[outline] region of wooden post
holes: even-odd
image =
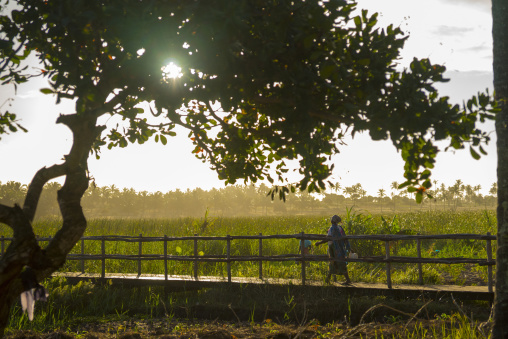
[[[488,265],[487,267],[488,271],[488,290],[489,292],[493,292],[492,265]],[[489,262],[489,264],[492,259],[492,253],[491,240],[489,239],[488,238],[486,247],[487,253],[487,258]],[[489,236],[492,234],[489,232],[487,232],[487,235]]]
[[[198,264],[197,259],[198,255],[197,240],[197,234],[194,234],[195,238],[194,239],[194,255],[195,259],[193,265],[194,273],[194,277],[197,281],[198,277]]]
[[[167,257],[167,237],[168,236],[164,235],[164,272],[165,280],[168,280],[168,274]]]
[[[387,283],[387,287],[390,289],[392,288],[391,275],[391,264],[388,260],[390,259],[390,253],[389,242],[387,239],[385,242],[386,261],[387,259],[386,266]]]
[[[423,285],[423,277],[422,264],[420,261],[418,264],[418,280],[420,285]],[[420,238],[417,238],[417,253],[418,259],[421,259],[421,242]],[[420,233],[417,234],[420,235]]]
[[[227,235],[227,269],[228,283],[231,283],[232,279],[231,278],[231,267],[230,254],[231,244],[230,235]]]
[[[138,276],[142,275],[141,274],[141,264],[142,246],[142,234],[139,234],[139,238],[138,255]]]
[[[260,233],[259,236],[260,236],[259,243],[259,258],[260,256],[259,265],[259,279],[262,280],[263,278],[263,270],[262,268],[263,264],[261,259],[262,257],[262,233]]]
[[[81,273],[84,274],[85,272],[85,263],[84,256],[85,252],[84,247],[84,239],[82,236],[81,241],[81,254],[82,258],[80,262],[81,262]]]
[[[302,257],[301,264],[301,270],[302,286],[305,286],[306,275],[305,260],[304,241],[304,233],[302,230],[301,235],[301,237],[299,247],[300,245],[301,259]]]
[[[101,274],[101,278],[104,279],[105,277],[105,240],[103,235],[101,242],[101,259],[102,263]]]

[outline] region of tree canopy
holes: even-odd
[[[356,2],[343,0],[313,1],[210,0],[158,1],[16,0],[16,10],[0,15],[0,78],[4,84],[20,84],[37,75],[47,78],[50,85],[42,92],[56,96],[56,104],[65,99],[75,100],[75,112],[62,115],[56,121],[69,127],[73,134],[73,144],[63,163],[39,170],[28,188],[23,208],[0,205],[0,221],[13,228],[15,239],[0,263],[0,295],[9,295],[0,312],[0,329],[15,291],[19,291],[19,274],[25,265],[32,267],[39,277],[46,277],[63,264],[65,257],[87,228],[80,201],[88,186],[87,160],[91,151],[98,155],[102,147],[124,147],[133,142],[143,143],[152,137],[165,144],[177,125],[187,128],[197,157],[207,162],[226,182],[267,180],[280,186],[271,191],[283,197],[291,190],[319,191],[325,188],[333,167],[331,156],[338,153],[340,143],[346,133],[368,132],[374,140],[390,139],[405,161],[405,185],[420,199],[431,185],[430,175],[438,150],[435,141],[449,139],[449,147],[462,148],[468,144],[475,159],[483,152],[481,145],[490,139],[476,124],[494,116],[495,104],[489,94],[479,94],[462,107],[450,104],[447,97],[440,97],[434,85],[444,81],[445,67],[433,64],[427,59],[414,59],[409,69],[400,69],[397,64],[405,39],[400,29],[392,26],[377,28],[377,15],[355,11]],[[31,225],[42,188],[47,181],[65,175],[65,182],[57,196],[63,219],[62,227],[43,252],[37,245]],[[18,128],[16,116],[6,110],[0,117],[0,133]],[[116,128],[106,128],[98,119],[108,115],[121,117],[125,121]],[[290,183],[284,178],[290,167],[287,161],[297,161],[300,180]],[[34,55],[42,66],[38,75],[22,64],[29,55]],[[181,68],[181,75],[171,79],[163,70],[171,60]]]
[[[430,187],[429,172],[439,151],[435,145],[436,140],[450,139],[450,147],[462,148],[469,142],[474,157],[483,152],[481,144],[490,138],[476,127],[475,122],[494,116],[489,112],[491,101],[489,95],[481,94],[461,108],[438,95],[435,83],[447,81],[443,77],[444,67],[423,59],[413,59],[410,69],[398,70],[397,63],[405,38],[398,27],[377,28],[376,14],[369,15],[365,10],[355,17],[355,2],[339,0],[317,3],[297,1],[229,1],[149,2],[132,1],[120,4],[114,1],[73,1],[18,1],[23,8],[13,12],[12,19],[2,17],[4,55],[12,55],[17,42],[25,55],[32,50],[44,66],[41,72],[52,84],[43,92],[56,94],[58,103],[62,98],[76,99],[76,114],[84,114],[94,119],[106,114],[122,116],[129,124],[108,131],[92,145],[96,152],[102,145],[126,147],[129,142],[144,143],[150,136],[165,144],[176,124],[185,127],[196,147],[194,151],[198,157],[208,162],[228,184],[241,179],[253,182],[265,178],[274,183],[286,183],[287,160],[299,161],[300,180],[294,187],[311,191],[323,190],[334,166],[329,157],[338,152],[338,146],[346,131],[353,133],[367,131],[374,140],[390,139],[405,160],[405,185],[421,193]],[[162,70],[171,60],[181,67],[181,77],[166,78]],[[4,74],[2,80],[15,83],[24,78],[18,71]],[[142,102],[151,103],[146,112],[138,105]],[[151,124],[150,114],[160,119]],[[274,173],[268,171],[268,164],[273,164]]]

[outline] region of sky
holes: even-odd
[[[449,82],[438,87],[441,94],[449,96],[452,103],[461,103],[475,94],[488,88],[492,91],[492,24],[490,0],[429,0],[425,1],[407,0],[357,0],[358,7],[379,13],[379,27],[385,27],[390,24],[399,27],[409,36],[399,62],[401,67],[407,67],[412,58],[430,58],[431,62],[446,65]],[[151,141],[143,145],[133,144],[123,149],[102,150],[100,161],[91,156],[89,163],[90,173],[98,186],[114,185],[120,188],[133,188],[137,191],[162,192],[200,188],[207,190],[224,187],[223,181],[218,180],[215,172],[191,154],[193,147],[186,137],[187,133],[181,130],[177,137],[170,139],[166,146]],[[59,114],[73,113],[73,103],[55,105],[54,98],[40,93],[38,89],[46,87],[44,83],[38,80],[19,88],[14,101],[4,101],[13,94],[11,89],[0,87],[0,109],[17,112],[22,124],[30,132],[2,135],[0,142],[0,182],[15,181],[28,184],[38,169],[58,163],[69,150],[72,137],[67,128],[54,123]],[[376,196],[380,188],[390,193],[392,182],[403,182],[403,161],[389,141],[371,141],[367,135],[355,135],[354,139],[346,138],[347,146],[340,147],[341,153],[333,159],[336,169],[331,180],[346,188],[360,182],[367,193]],[[477,161],[471,158],[468,150],[440,153],[431,178],[450,187],[458,179],[471,186],[482,185],[481,193],[486,194],[496,179],[496,155],[494,126],[492,122],[484,127],[491,132],[492,139],[487,149],[488,155]]]

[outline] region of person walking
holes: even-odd
[[[315,243],[315,246],[328,242],[328,252],[329,258],[334,259],[329,262],[329,271],[325,280],[326,283],[330,283],[330,279],[333,274],[334,278],[334,281],[338,281],[336,275],[344,275],[345,279],[346,279],[343,285],[351,285],[351,281],[349,275],[348,276],[347,264],[344,260],[347,256],[347,254],[351,249],[348,239],[340,239],[346,236],[344,229],[340,224],[342,221],[338,214],[331,217],[331,226],[328,230],[327,235],[331,240],[326,239]]]

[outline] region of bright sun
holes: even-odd
[[[181,67],[172,62],[170,62],[170,63],[163,67],[161,69],[163,73],[163,78],[166,79],[174,79],[182,76],[183,75],[181,72]]]

